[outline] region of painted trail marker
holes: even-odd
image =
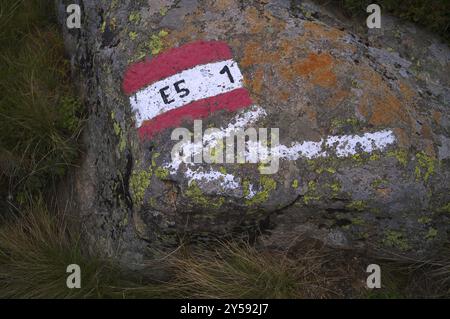
[[[302,158],[307,159],[314,159],[326,157],[334,157],[341,158],[350,157],[356,154],[363,153],[369,154],[375,151],[383,151],[396,143],[397,139],[391,128],[379,131],[345,135],[333,135],[325,136],[318,141],[310,141],[306,140],[298,142],[293,141],[288,145],[274,143],[272,137],[270,146],[260,140],[256,142],[250,140],[246,141],[245,158],[248,163],[262,162],[260,160],[269,157],[270,166],[276,170],[267,174],[275,174],[278,170],[278,160],[295,161]],[[233,119],[225,126],[221,127],[220,131],[200,134],[200,140],[196,141],[191,139],[183,140],[177,143],[183,156],[172,156],[171,161],[163,163],[164,168],[168,169],[171,175],[178,175],[180,167],[189,184],[195,181],[203,184],[213,182],[220,187],[220,191],[224,194],[230,194],[235,190],[243,187],[242,178],[226,172],[222,172],[211,167],[205,167],[191,160],[195,155],[203,153],[205,148],[209,152],[210,148],[216,146],[218,142],[225,145],[224,139],[233,134],[238,130],[250,127],[268,114],[262,107],[255,105],[249,108],[237,112]],[[256,188],[251,182],[248,186],[249,192],[245,198],[250,199],[256,195]],[[226,162],[222,156],[221,164]],[[255,154],[259,155],[255,158],[251,158]],[[196,136],[195,132],[189,135]],[[234,147],[232,153],[234,154]]]
[[[155,134],[165,129],[179,126],[184,118],[197,119],[204,118],[217,111],[222,110],[235,111],[249,106],[253,104],[248,92],[243,86],[243,76],[237,64],[232,58],[231,50],[225,42],[217,41],[198,41],[175,48],[165,52],[148,61],[140,62],[131,65],[125,73],[123,84],[124,92],[130,96],[130,103],[136,114],[136,124],[141,138],[150,138]]]

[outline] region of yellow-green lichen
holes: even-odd
[[[112,17],[110,20],[110,26],[112,30],[115,30],[117,27],[117,22],[115,17]]]
[[[358,232],[358,237],[362,239],[367,239],[369,238],[369,234],[366,232],[360,232],[359,234]]]
[[[270,163],[263,163],[261,162],[259,163],[257,168],[260,174],[264,174],[264,172],[268,169],[266,168],[270,167]]]
[[[219,169],[219,172],[225,175],[227,174],[227,171],[225,167],[223,166],[222,165]]]
[[[141,17],[139,12],[132,12],[129,16],[128,18],[129,22],[136,24],[140,22]]]
[[[441,207],[437,210],[440,213],[450,213],[450,202],[445,205]]]
[[[371,186],[374,188],[378,188],[379,187],[383,184],[385,184],[389,182],[385,179],[378,178],[376,179],[371,182]]]
[[[395,157],[399,163],[405,167],[407,166],[408,160],[408,153],[406,150],[402,149],[398,149],[396,150],[391,150],[387,152],[387,156],[391,157]]]
[[[167,14],[168,10],[168,8],[166,7],[162,7],[159,11],[159,12],[161,16],[165,16]]]
[[[339,182],[336,181],[331,184],[330,183],[330,187],[334,194],[336,194],[340,192],[341,188],[341,186]]]
[[[331,128],[341,130],[346,127],[350,127],[354,128],[358,126],[359,124],[359,120],[355,118],[340,119],[336,118],[332,120],[331,124]]]
[[[151,159],[151,165],[152,167],[156,167],[156,165],[157,167],[156,160],[160,155],[160,153],[156,153],[158,152],[154,153],[153,152]]]
[[[128,218],[126,215],[119,223],[119,225],[120,227],[124,227],[128,225]]]
[[[302,13],[305,17],[309,19],[312,18],[312,12],[308,10],[302,5],[301,5],[300,9]]]
[[[244,198],[247,198],[250,194],[250,184],[248,180],[244,180],[242,183],[243,190],[243,194]]]
[[[152,174],[152,169],[150,168],[147,170],[141,170],[133,171],[130,178],[130,189],[133,199],[134,203],[141,204],[144,198],[145,192],[150,185]]]
[[[308,184],[307,192],[306,193],[303,197],[303,201],[305,204],[309,204],[312,201],[320,200],[321,196],[320,195],[316,193],[317,187],[317,183],[314,181],[309,181]]]
[[[428,231],[425,237],[427,240],[431,240],[435,238],[437,236],[438,232],[435,228],[431,227],[428,230]]]
[[[124,152],[124,151],[126,147],[126,140],[123,134],[120,136],[119,143],[119,150],[121,153]]]
[[[112,0],[111,3],[110,8],[111,6],[111,10],[112,9],[116,8],[119,0]]]
[[[121,128],[119,124],[116,122],[114,122],[113,125],[114,131],[116,136],[120,136],[121,132]]]
[[[360,155],[362,154],[357,153],[352,155],[351,154],[351,159],[355,162],[357,163],[355,164],[360,164],[364,162],[362,161],[364,161],[362,156]]]
[[[129,34],[130,39],[133,41],[137,38],[137,33],[134,31],[130,31]]]
[[[381,158],[380,154],[376,153],[373,153],[369,158],[370,161],[377,161],[381,159]]]
[[[339,164],[339,160],[335,158],[331,157],[326,158],[310,159],[306,160],[306,162],[308,165],[309,170],[318,174],[323,174],[321,173],[326,172],[330,174],[335,174],[337,170],[337,165]]]
[[[312,195],[306,194],[303,196],[303,200],[305,204],[309,204],[312,201],[316,201],[320,200],[321,197],[318,195]]]
[[[417,164],[415,170],[415,175],[417,180],[420,180],[422,177],[425,182],[429,179],[431,175],[435,173],[436,165],[436,160],[423,152],[420,152],[416,154]]]
[[[106,29],[106,20],[104,20],[101,25],[100,31],[102,32],[100,33],[104,33]]]
[[[366,203],[364,201],[360,200],[355,200],[357,201],[353,201],[345,207],[350,210],[362,211],[366,209]]]
[[[116,136],[119,137],[119,143],[118,148],[119,146],[119,151],[122,152],[125,150],[126,146],[126,140],[120,125],[116,122],[113,123],[113,128]],[[116,117],[115,116],[114,111],[111,115],[112,118]]]
[[[157,167],[155,171],[155,176],[156,176],[161,180],[167,179],[167,178],[169,175],[169,170],[165,168],[161,167]]]
[[[393,247],[398,249],[402,251],[405,251],[411,248],[403,234],[401,232],[392,230],[389,230],[385,232],[385,236],[383,242],[386,246]]]
[[[298,179],[294,179],[296,180],[293,180],[292,184],[292,188],[297,189],[299,185]]]
[[[269,177],[263,175],[263,176],[260,177],[260,186],[261,190],[255,195],[250,199],[246,200],[246,204],[250,206],[260,204],[268,200],[271,192],[276,189],[277,184],[275,180]]]
[[[363,218],[359,217],[355,217],[351,219],[352,224],[356,226],[361,226],[365,224],[365,222]]]
[[[143,51],[138,51],[134,56],[129,59],[128,58],[128,63],[130,63],[143,59],[147,54],[147,52]]]
[[[147,46],[150,50],[152,55],[157,55],[164,47],[163,42],[163,38],[167,36],[168,32],[165,30],[160,30],[158,34],[155,34],[151,35],[150,39],[147,45]]]
[[[327,172],[331,174],[332,174],[336,173],[336,169],[332,167],[320,167],[315,170],[315,172],[318,174],[322,174],[323,172]]]
[[[220,208],[223,204],[225,200],[223,197],[216,198],[212,199],[204,195],[201,189],[200,189],[195,181],[191,182],[186,191],[186,196],[187,196],[192,199],[194,203],[203,207],[213,208],[216,209]]]
[[[419,218],[418,217],[418,222],[422,224],[427,224],[431,222],[432,220],[433,219],[427,216],[423,216]]]
[[[150,198],[149,198],[148,202],[151,208],[152,207],[156,207],[157,203],[156,204],[156,199],[152,197]]]

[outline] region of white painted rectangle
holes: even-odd
[[[133,109],[136,113],[136,123],[137,127],[141,126],[142,122],[153,118],[161,114],[198,100],[211,97],[243,87],[243,76],[237,64],[233,59],[201,65],[181,72],[157,82],[139,91],[130,98],[130,102]],[[229,73],[222,71],[227,65]],[[175,84],[180,81],[185,81],[178,84],[178,93]],[[165,102],[162,94],[166,95],[166,102]],[[163,94],[159,91],[164,88]],[[189,95],[185,90],[189,90]]]

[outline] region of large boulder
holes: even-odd
[[[414,26],[383,16],[382,30],[370,31],[363,28],[359,36],[351,31],[348,22],[336,18],[331,11],[306,1],[299,3],[284,0],[246,1],[231,0],[209,1],[194,0],[108,1],[82,0],[82,29],[65,29],[65,39],[89,112],[84,138],[86,148],[81,165],[75,175],[75,198],[89,243],[109,255],[119,254],[129,264],[137,262],[149,251],[172,249],[184,238],[199,241],[249,232],[264,233],[275,246],[284,246],[286,236],[305,232],[331,245],[350,247],[374,246],[423,256],[446,240],[450,213],[450,72],[450,49],[436,38]],[[248,142],[246,156],[269,149],[273,171],[259,157],[254,163],[206,162],[206,158],[220,154],[226,144],[220,138],[252,126],[262,136],[266,127],[270,141]],[[174,146],[181,146],[186,152],[196,145],[207,149],[201,163],[188,163],[172,156]],[[181,141],[172,134],[178,126],[194,133],[194,119],[197,133],[201,123],[204,140]],[[230,60],[236,61],[219,73],[231,82],[216,84],[219,64]],[[153,86],[166,79],[169,87],[161,91]],[[189,68],[178,88],[171,86]],[[192,99],[185,98],[184,84],[189,86]],[[199,74],[212,81],[200,84]],[[65,7],[61,2],[61,18]]]

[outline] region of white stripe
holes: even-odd
[[[129,98],[132,108],[136,113],[136,121],[137,127],[141,126],[142,122],[168,111],[185,105],[194,101],[214,96],[234,90],[243,86],[243,77],[236,62],[232,59],[223,61],[199,65],[159,81],[139,91]],[[189,94],[183,97],[183,92],[177,94],[174,83],[182,80],[186,81],[178,86],[181,88],[185,88],[189,90]],[[174,101],[166,105],[159,90],[168,87],[165,92],[168,96],[168,100]],[[227,65],[235,83],[232,83],[226,73],[220,74],[220,71]]]
[[[233,120],[224,129],[222,126],[220,134],[213,133],[204,135],[202,143],[186,143],[183,147],[183,153],[187,155],[190,154],[194,154],[194,150],[202,150],[203,143],[207,146],[212,147],[216,146],[217,141],[233,133],[238,129],[243,128],[252,123],[267,115],[266,111],[262,108],[256,105],[255,105],[248,109],[239,111]],[[239,188],[241,184],[241,179],[232,174],[220,172],[212,168],[205,172],[201,166],[194,169],[189,168],[190,164],[194,166],[197,164],[190,163],[186,163],[187,166],[184,174],[188,181],[188,186],[194,181],[210,182],[208,181],[218,181],[223,191],[226,193],[232,190]],[[177,172],[181,164],[186,161],[187,157],[183,157],[176,159],[172,159],[172,162],[166,164],[163,166],[169,170],[171,175],[175,175]],[[249,193],[245,198],[250,199],[256,195],[253,184],[249,184]]]
[[[187,142],[183,144],[183,155],[173,159],[170,163],[164,166],[170,170],[171,174],[175,174],[181,164],[184,163],[191,164],[188,160],[191,156],[203,152],[203,147],[214,148],[219,140],[225,138],[233,133],[237,130],[243,128],[252,123],[267,115],[266,111],[258,105],[254,105],[248,109],[241,110],[227,126],[228,127],[221,127],[219,132],[215,132],[203,135],[202,141],[196,143],[194,142]]]
[[[356,154],[360,152],[370,153],[376,150],[382,150],[394,143],[396,139],[392,130],[383,130],[381,131],[364,133],[362,136],[356,135],[352,135],[330,136],[317,142],[313,141],[295,142],[289,147],[285,145],[279,145],[272,147],[263,146],[260,142],[247,142],[249,151],[246,152],[246,160],[250,162],[266,160],[268,157],[291,160],[296,160],[302,157],[310,159],[335,155],[338,157],[348,157]],[[258,150],[252,152],[251,150]]]
[[[318,141],[313,141],[293,142],[291,146],[279,145],[272,147],[263,146],[259,142],[255,143],[248,142],[248,147],[249,151],[246,155],[246,160],[251,161],[250,154],[259,154],[258,161],[265,161],[264,155],[274,158],[290,160],[296,160],[302,157],[310,159],[329,156],[346,157],[354,155],[361,152],[370,153],[376,150],[382,151],[388,146],[396,143],[396,137],[392,130],[383,130],[375,132],[368,132],[361,135],[352,135],[328,136]],[[247,127],[250,124],[255,122],[267,114],[264,110],[258,106],[253,106],[252,108],[240,111],[232,121],[225,128],[221,128],[221,133],[216,132],[203,135],[203,143],[186,142],[183,146],[184,157],[176,158],[163,166],[169,170],[171,175],[176,175],[182,163],[185,163],[186,167],[184,174],[187,179],[189,184],[193,181],[202,181],[206,182],[217,181],[224,190],[233,190],[240,187],[240,178],[228,173],[222,173],[211,168],[206,172],[201,165],[193,163],[187,162],[187,158],[197,152],[201,152],[203,147],[212,147],[216,146],[217,141],[233,133],[238,129]],[[249,199],[255,195],[254,186],[249,184],[251,193],[245,198]],[[256,152],[250,150],[255,148],[259,150]]]
[[[207,172],[196,170],[192,170],[191,168],[187,167],[185,175],[189,180],[188,184],[190,185],[193,181],[204,181],[202,182],[215,181],[220,180],[222,187],[226,190],[237,189],[240,185],[235,179],[236,178],[233,174],[224,173],[211,169]]]

